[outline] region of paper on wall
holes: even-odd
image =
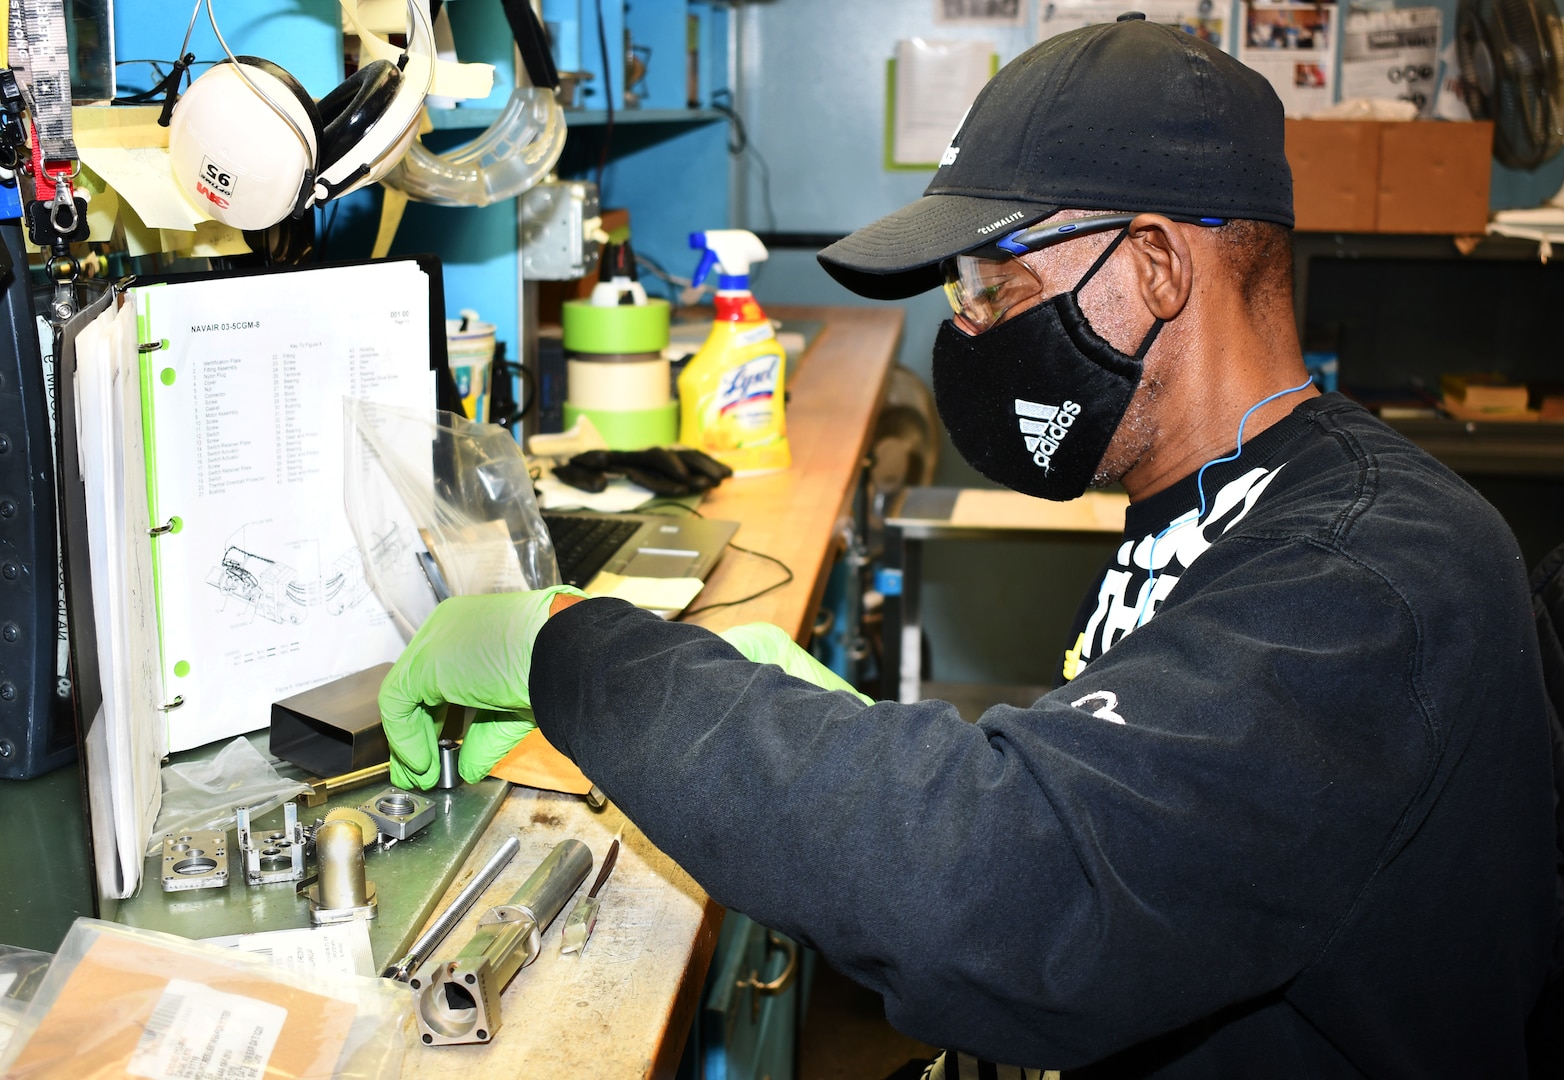
[[[1334,5],[1298,4],[1246,4],[1243,8],[1242,39],[1239,44],[1238,59],[1267,78],[1282,101],[1287,116],[1306,117],[1331,105],[1335,99],[1334,64],[1337,28],[1335,22],[1337,12]]]
[[[1024,25],[1027,5],[1025,0],[933,0],[935,24],[942,25],[977,26],[997,26],[1019,27]]]
[[[934,167],[941,164],[952,139],[975,98],[993,73],[995,47],[985,41],[941,41],[916,38],[897,42],[893,111],[892,160],[895,165]]]
[[[1396,99],[1414,104],[1421,118],[1433,117],[1436,96],[1441,13],[1435,6],[1349,13],[1344,23],[1341,72],[1341,98]]]
[[[1176,26],[1230,53],[1233,45],[1228,29],[1228,4],[1218,5],[1212,0],[1142,0],[1134,6],[1149,22]],[[1040,41],[1080,27],[1114,22],[1126,8],[1122,0],[1044,0],[1039,9],[1038,37]]]

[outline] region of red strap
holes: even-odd
[[[41,154],[41,144],[35,124],[30,124],[32,139],[32,162],[36,201],[49,203],[55,200],[58,186],[64,186],[67,197],[71,197],[71,188],[70,175],[72,171],[72,163],[68,160],[57,160],[43,161]]]

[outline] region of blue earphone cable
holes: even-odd
[[[1199,506],[1194,520],[1197,525],[1205,515],[1207,506],[1203,483],[1205,473],[1211,466],[1236,460],[1242,453],[1245,427],[1249,418],[1257,409],[1274,400],[1309,387],[1313,381],[1312,376],[1298,386],[1273,393],[1252,405],[1243,415],[1238,426],[1235,449],[1231,454],[1207,461],[1197,472],[1197,491]],[[1153,537],[1148,552],[1148,576],[1144,594],[1135,624],[1137,628],[1145,623],[1156,577],[1155,550],[1157,542],[1186,518],[1180,518],[1170,523]]]

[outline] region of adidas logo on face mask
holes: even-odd
[[[1067,435],[1075,419],[1083,409],[1081,405],[1067,399],[1058,407],[1015,398],[1014,411],[1019,420],[1019,428],[1024,437],[1027,451],[1032,454],[1034,463],[1047,472],[1051,470],[1051,458]]]

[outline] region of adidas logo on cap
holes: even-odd
[[[1014,401],[1014,409],[1027,450],[1032,455],[1034,463],[1047,472],[1051,470],[1051,458],[1069,433],[1069,429],[1082,410],[1081,404],[1068,400],[1057,406],[1038,403],[1019,398]]]

